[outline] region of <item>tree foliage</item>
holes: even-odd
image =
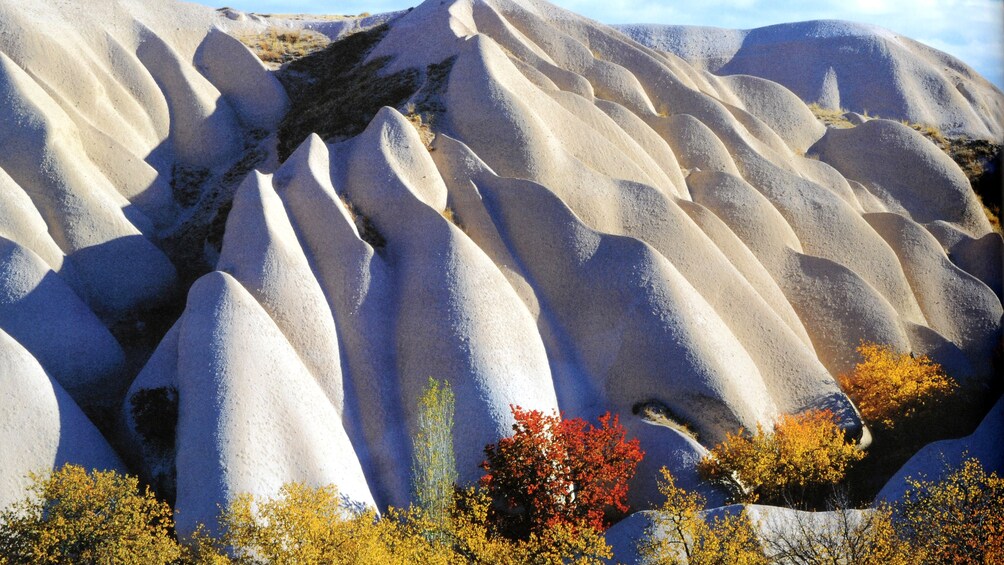
[[[856,511],[848,509],[842,502],[825,513],[801,512],[780,515],[766,524],[768,533],[764,538],[764,546],[772,562],[794,565],[816,565],[822,563],[854,565],[914,565],[919,563],[917,556],[911,549],[910,544],[899,536],[892,519],[892,512],[889,506],[883,505],[877,508]]]
[[[457,490],[455,502],[451,509],[449,551],[454,555],[453,562],[483,565],[599,565],[612,556],[612,551],[601,533],[591,528],[576,528],[567,524],[559,524],[541,533],[533,533],[525,540],[513,540],[499,534],[491,525],[489,516],[493,502],[484,490],[469,487]]]
[[[832,412],[825,410],[812,410],[800,414],[782,416],[769,433],[759,425],[755,434],[747,434],[742,428],[735,434],[728,434],[723,442],[716,446],[698,463],[698,470],[704,478],[734,485],[739,499],[745,502],[755,502],[761,499],[776,501],[801,495],[807,490],[837,483],[843,479],[849,465],[863,457],[864,453],[845,440],[843,431],[836,425]]]
[[[110,471],[87,472],[80,466],[67,464],[47,477],[32,475],[33,483],[29,489],[29,497],[13,505],[0,514],[0,564],[91,563],[144,564],[166,563],[180,558],[183,550],[173,537],[172,511],[166,503],[157,500],[148,489],[140,490],[137,479]]]
[[[937,481],[921,477],[908,479],[908,489],[896,509],[897,525],[903,538],[910,540],[915,554],[923,556],[923,563],[1004,563],[1004,479],[993,472],[988,474],[980,462],[973,458],[967,458],[961,466]]]
[[[513,436],[485,447],[486,459],[482,465],[485,471],[481,484],[496,502],[490,515],[491,522],[507,537],[524,540],[561,525],[602,531],[609,526],[614,515],[626,512],[628,484],[643,456],[637,439],[628,441],[625,430],[616,416],[608,413],[599,418],[599,426],[595,427],[581,419],[562,420],[558,414],[547,415],[539,411],[512,407],[514,417]]]
[[[192,561],[202,564],[276,565],[314,563],[367,565],[372,563],[442,565],[466,564],[477,565],[600,565],[612,552],[600,533],[590,530],[573,532],[568,526],[560,526],[542,535],[514,541],[494,533],[486,521],[491,502],[487,495],[473,488],[456,490],[447,509],[450,516],[445,530],[434,530],[437,526],[421,508],[391,509],[379,518],[373,510],[353,511],[345,508],[334,487],[311,488],[295,483],[285,485],[277,498],[260,498],[247,495],[238,497],[221,516],[224,535],[218,540],[199,540],[198,557]],[[224,548],[231,548],[235,557],[225,557]]]
[[[433,564],[449,564],[416,528],[406,527],[409,522],[402,514],[391,511],[381,520],[373,510],[355,511],[346,509],[334,486],[314,488],[298,483],[283,485],[278,496],[270,499],[245,494],[237,497],[222,515],[220,521],[223,533],[219,546],[233,548],[234,562],[244,565],[319,563],[345,564],[381,563],[402,565],[419,562]]]
[[[419,401],[417,431],[414,442],[412,473],[415,502],[429,518],[437,530],[445,529],[454,492],[454,486],[458,479],[453,441],[454,395],[448,382],[440,383],[434,379],[430,378],[426,389]]]
[[[954,392],[958,387],[957,383],[945,374],[940,366],[927,357],[896,353],[891,347],[863,341],[857,350],[862,357],[862,362],[857,364],[851,373],[839,377],[839,384],[857,406],[865,420],[871,424],[891,429],[903,420],[915,416],[918,412],[929,408],[940,399]]]
[[[666,468],[662,468],[658,491],[666,498],[660,509],[654,514],[653,523],[638,544],[638,549],[645,562],[654,565],[767,565],[767,561],[745,511],[714,518],[709,524],[701,514],[705,509],[705,501],[699,493],[688,492],[676,485],[674,478]]]

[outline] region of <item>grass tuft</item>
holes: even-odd
[[[316,31],[304,29],[280,28],[270,28],[263,33],[241,36],[237,38],[246,45],[264,62],[280,66],[323,49],[331,43],[327,37]]]
[[[849,111],[843,108],[835,110],[824,108],[816,103],[808,104],[809,108],[818,120],[826,126],[831,128],[844,129],[854,127],[852,123],[843,116]]]

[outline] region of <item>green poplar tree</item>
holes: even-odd
[[[454,395],[448,381],[440,382],[430,377],[426,388],[419,401],[417,431],[414,442],[412,470],[414,495],[416,503],[440,531],[446,530],[455,485],[458,479],[453,443]]]

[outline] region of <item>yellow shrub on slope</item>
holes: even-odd
[[[835,484],[843,479],[850,464],[862,458],[865,454],[845,440],[844,433],[836,424],[832,412],[825,410],[812,410],[800,414],[782,416],[771,431],[765,431],[759,424],[754,434],[747,434],[741,428],[737,434],[728,434],[725,441],[714,447],[708,455],[699,462],[698,471],[707,479],[735,483],[741,493],[739,498],[746,502],[754,502],[762,498],[775,501],[787,495],[795,494],[795,490]]]
[[[867,422],[890,429],[894,428],[898,422],[913,416],[939,399],[954,392],[958,387],[957,383],[946,375],[938,364],[932,362],[928,357],[897,353],[889,347],[873,343],[862,343],[857,349],[863,359],[850,374],[838,377],[839,384],[854,402]]]

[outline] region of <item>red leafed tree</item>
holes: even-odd
[[[540,534],[550,527],[561,524],[604,531],[614,519],[628,510],[626,502],[628,484],[644,454],[637,439],[628,441],[617,416],[607,413],[600,417],[598,428],[579,418],[564,420],[557,414],[548,415],[536,410],[529,411],[513,406],[515,435],[485,447],[486,459],[482,465],[486,472],[480,483],[496,501],[491,516],[494,527],[502,534],[513,539],[526,539],[532,533]]]

